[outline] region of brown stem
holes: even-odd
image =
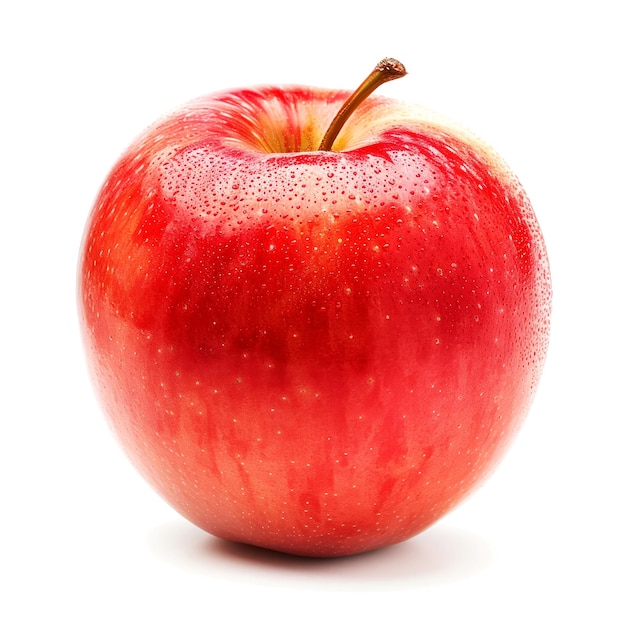
[[[347,100],[336,115],[325,134],[319,147],[319,151],[330,151],[339,133],[347,120],[358,106],[381,85],[386,82],[402,77],[407,73],[403,64],[392,58],[385,58],[377,64],[375,68]]]

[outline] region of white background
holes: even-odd
[[[500,0],[341,3],[336,0],[245,2],[154,2],[109,0],[101,4],[63,0],[3,3],[0,13],[0,150],[1,392],[0,441],[0,624],[28,624],[401,624],[569,624],[625,624],[624,459],[625,426],[624,299],[625,158],[624,91],[626,49],[619,3],[613,0],[504,2]],[[350,559],[310,561],[225,544],[197,530],[169,509],[136,475],[106,428],[85,374],[75,312],[75,271],[82,231],[97,190],[117,156],[146,124],[194,96],[228,87],[271,82],[354,88],[382,56],[401,58],[411,74],[382,88],[384,95],[418,101],[458,119],[494,145],[519,175],[534,203],[550,252],[555,292],[552,343],[541,388],[525,427],[500,469],[482,489],[432,529],[400,546]]]

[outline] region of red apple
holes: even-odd
[[[215,536],[299,555],[332,556],[352,554],[399,542],[425,529],[462,500],[494,468],[527,414],[543,365],[548,339],[551,291],[546,249],[533,210],[518,180],[492,150],[472,136],[416,106],[367,95],[401,66],[385,59],[351,98],[348,92],[300,87],[259,87],[198,98],[145,131],[123,155],[106,180],[88,222],[80,258],[79,299],[82,331],[92,377],[108,419],[130,459],[152,486],[187,519]]]

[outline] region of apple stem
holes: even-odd
[[[384,83],[404,76],[407,72],[403,64],[392,58],[385,58],[377,64],[375,68],[369,75],[346,101],[334,118],[325,134],[319,147],[319,151],[330,151],[339,133],[347,120],[358,106],[381,85]]]

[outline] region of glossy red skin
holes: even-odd
[[[403,541],[431,525],[467,495],[495,466],[527,413],[545,359],[550,311],[550,278],[543,240],[529,201],[513,175],[488,150],[428,121],[384,121],[368,135],[367,116],[384,117],[392,103],[371,97],[336,144],[343,152],[268,152],[314,147],[346,93],[303,89],[261,88],[199,99],[145,132],[115,166],[98,198],[87,227],[80,262],[79,295],[82,326],[89,364],[103,407],[124,449],[142,474],[171,505],[196,525],[219,537],[301,555],[338,557]],[[315,113],[303,116],[302,105]]]

